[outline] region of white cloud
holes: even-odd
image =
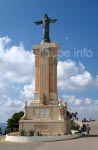
[[[34,58],[33,54],[29,51],[25,50],[23,44],[21,44],[18,46],[9,46],[11,40],[7,35],[6,37],[0,38],[0,103],[2,107],[2,109],[0,109],[0,116],[2,116],[2,111],[5,113],[4,118],[0,117],[0,122],[7,120],[8,116],[14,112],[15,111],[22,110],[23,108],[23,103],[24,99],[21,98],[22,92],[24,88],[25,91],[25,87],[30,84],[31,84],[32,80],[34,80]],[[30,94],[29,90],[28,91]],[[26,94],[25,95],[27,98]],[[28,96],[28,93],[27,94]]]
[[[71,82],[78,87],[78,86],[81,87],[85,87],[90,85],[91,83],[92,85],[93,79],[90,73],[86,71],[84,72],[81,74],[80,74],[70,77]]]
[[[98,87],[98,75],[96,75],[96,84]]]
[[[0,38],[0,57],[2,57],[4,53],[4,50],[8,43],[11,42],[11,39],[7,36],[5,37]]]
[[[85,100],[85,104],[89,105],[90,103],[91,105],[91,99],[90,98],[86,98]]]
[[[86,117],[88,119],[90,119],[90,116],[93,120],[94,119],[98,118],[98,114],[97,116],[98,112],[98,100],[95,99],[95,100],[88,98],[77,98],[76,96],[72,95],[63,95],[62,97],[63,101],[66,101],[68,105],[68,110],[71,112],[78,112],[78,115],[80,119],[82,119]]]
[[[66,101],[71,105],[76,106],[80,106],[82,103],[82,99],[77,98],[73,95],[63,95],[62,97],[64,101]]]
[[[23,91],[21,93],[21,99],[29,100],[29,101],[33,100],[34,96],[34,82],[30,83],[32,84],[26,85],[25,84]]]
[[[24,102],[21,100],[15,99],[13,100],[9,97],[7,95],[3,95],[2,98],[1,100],[0,98],[0,106],[2,106],[0,109],[0,122],[4,122],[8,120],[8,118],[12,116],[12,114],[19,111],[23,109]]]
[[[12,84],[12,85],[16,83],[16,84],[20,83],[21,84],[27,83],[33,80],[34,76],[33,69],[34,71],[34,57],[32,53],[28,51],[25,50],[23,46],[23,45],[16,46],[12,46],[8,48],[7,45],[7,43],[11,41],[8,37],[4,37],[6,38],[0,38],[0,44],[1,44],[0,48],[0,52],[4,53],[2,54],[4,55],[0,56],[0,87],[5,87],[6,89],[7,84]],[[5,49],[2,48],[6,47],[5,48]]]
[[[94,82],[94,80],[91,74],[91,73],[86,70],[85,69],[84,65],[83,64],[79,62],[80,63],[77,63],[71,60],[68,60],[63,62],[59,61],[58,64],[58,87],[64,90],[86,90],[84,89],[91,87],[89,86],[93,86]]]

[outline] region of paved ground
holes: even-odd
[[[25,144],[21,143],[23,144],[16,143],[18,144],[14,143],[0,142],[0,146],[0,150],[98,150],[98,122],[94,122],[96,123],[91,123],[91,132],[89,137],[85,137],[78,139],[65,141],[55,142],[50,142],[40,143],[38,142],[30,144]],[[0,141],[1,141],[2,136],[1,138],[0,136]]]

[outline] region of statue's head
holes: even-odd
[[[44,18],[48,18],[48,14],[46,14],[45,13]]]

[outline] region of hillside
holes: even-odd
[[[0,127],[3,129],[5,129],[7,125],[6,123],[0,123]]]

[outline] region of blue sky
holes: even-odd
[[[54,0],[16,0],[0,0],[0,64],[1,67],[0,72],[0,80],[1,84],[0,89],[0,103],[3,107],[2,108],[8,107],[8,111],[2,112],[2,109],[0,112],[0,116],[5,116],[0,121],[1,122],[5,122],[9,116],[11,116],[13,113],[23,109],[23,103],[26,98],[29,102],[33,99],[34,85],[34,57],[31,53],[32,45],[40,43],[43,35],[42,30],[42,26],[37,26],[32,22],[37,21],[42,19],[44,14],[48,13],[50,18],[57,18],[58,20],[55,24],[51,24],[50,36],[52,42],[58,42],[60,45],[60,50],[63,54],[63,56],[59,55],[58,60],[58,89],[59,97],[67,101],[68,105],[70,111],[78,111],[80,118],[86,117],[90,117],[98,119],[98,71],[97,67],[98,53],[98,0],[64,0],[60,1]],[[66,52],[70,52],[70,56],[65,56],[64,53],[68,53]],[[75,54],[80,51],[82,55],[77,55]],[[85,54],[83,53],[86,49]]]

